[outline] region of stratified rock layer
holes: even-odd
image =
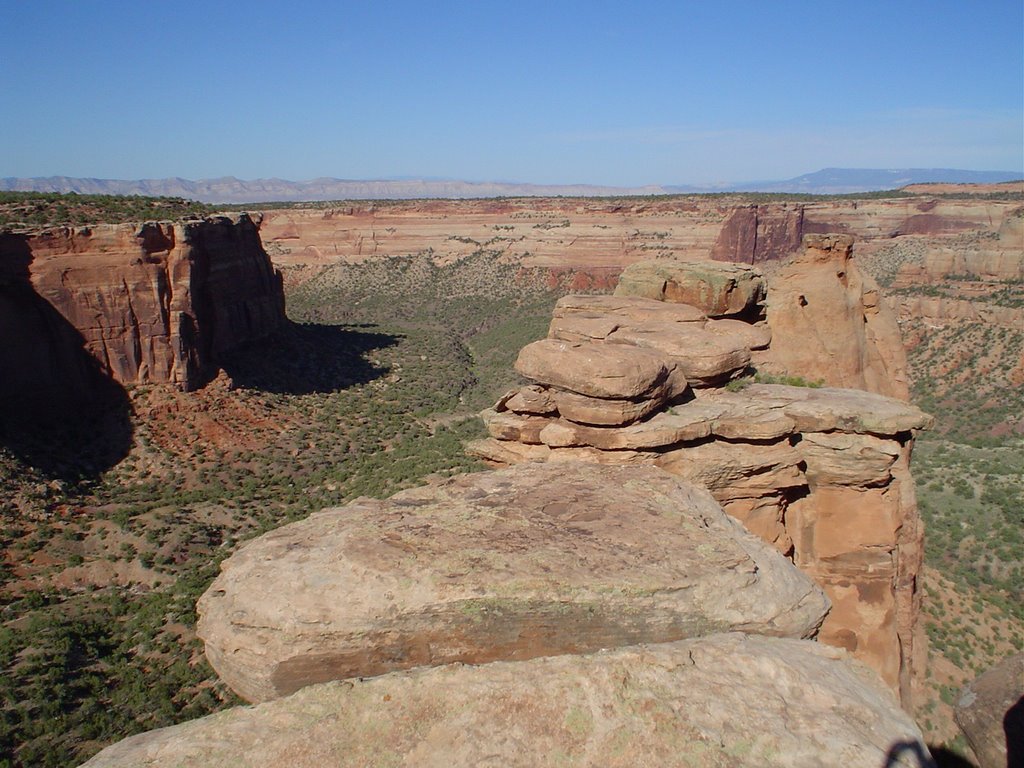
[[[470,451],[496,467],[526,462],[586,462],[604,465],[654,465],[707,488],[728,513],[790,558],[824,588],[834,605],[819,634],[821,640],[846,648],[878,670],[909,707],[915,635],[920,608],[916,579],[921,567],[923,533],[909,467],[914,431],[930,426],[931,418],[906,402],[860,390],[754,384],[731,391],[720,384],[743,371],[754,347],[770,346],[759,355],[774,355],[780,332],[758,333],[763,326],[733,321],[713,329],[720,345],[719,368],[706,368],[706,346],[692,343],[695,333],[707,333],[712,320],[700,319],[708,310],[640,298],[567,297],[558,303],[549,334],[557,339],[581,339],[588,353],[586,370],[577,366],[571,355],[551,355],[545,368],[519,368],[536,382],[506,395],[481,415],[492,438],[471,444]],[[695,388],[669,400],[602,400],[615,406],[617,418],[599,419],[577,410],[589,371],[602,371],[601,352],[618,362],[623,345],[638,346],[686,374]],[[556,348],[550,338],[526,347]],[[746,357],[731,358],[729,350],[740,350]]]
[[[708,493],[653,467],[598,467],[577,462],[565,465],[523,465],[509,470],[460,476],[442,484],[404,491],[385,501],[361,500],[281,528],[243,547],[222,565],[222,572],[199,602],[198,634],[204,639],[208,658],[224,681],[250,702],[271,699],[326,680],[377,675],[400,669],[459,661],[473,663],[585,652],[646,642],[665,642],[732,629],[779,636],[807,637],[816,631],[827,609],[827,600],[806,576],[727,516]]]
[[[171,382],[189,390],[201,384],[221,353],[278,329],[285,321],[282,281],[260,243],[259,222],[244,214],[233,218],[215,217],[200,221],[51,229],[27,234],[7,233],[0,235],[0,264],[18,262],[18,274],[7,276],[55,311],[80,336],[79,343],[95,358],[106,375],[118,383]],[[42,327],[32,344],[59,351],[62,342]],[[0,294],[6,280],[0,275]],[[33,328],[31,316],[26,327]]]
[[[760,273],[749,267],[734,264],[702,260],[661,259],[656,261],[638,262],[627,267],[622,274],[615,292],[616,297],[632,296],[694,306],[714,317],[756,314],[757,306],[764,298],[765,282]]]
[[[600,766],[605,767],[666,766],[693,767],[729,766],[875,768],[882,766],[917,768],[931,765],[921,734],[869,671],[847,661],[843,652],[806,641],[727,634],[661,645],[639,646],[581,656],[564,656],[472,666],[454,665],[395,673],[367,680],[326,683],[256,707],[240,707],[188,723],[135,736],[106,749],[86,764],[90,768],[164,766],[321,768],[325,766]]]

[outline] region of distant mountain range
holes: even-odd
[[[681,185],[626,187],[583,185],[543,185],[497,182],[471,182],[456,180],[347,180],[327,177],[295,182],[276,178],[249,180],[226,177],[193,181],[181,178],[126,180],[63,177],[19,178],[9,177],[0,179],[0,191],[75,192],[81,194],[113,194],[181,197],[211,203],[246,203],[339,200],[445,198],[450,199],[533,196],[609,196],[675,194],[714,192],[762,192],[828,194],[856,193],[898,188],[909,184],[935,182],[958,183],[994,183],[1022,179],[1024,173],[1009,171],[976,171],[952,169],[853,169],[829,168],[782,181],[767,181],[707,186]]]

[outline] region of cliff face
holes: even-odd
[[[804,239],[805,249],[771,274],[766,305],[767,321],[773,332],[773,343],[757,366],[770,372],[795,374],[833,386],[862,389],[905,400],[910,397],[906,358],[895,313],[880,295],[878,285],[858,269],[853,259],[853,237],[846,235],[807,235]]]
[[[430,251],[442,264],[483,249],[519,260],[525,266],[563,270],[617,272],[634,262],[666,257],[695,257],[752,264],[779,260],[798,250],[803,234],[842,233],[856,237],[858,258],[900,240],[927,240],[932,251],[971,231],[1000,236],[1020,250],[1020,202],[979,200],[943,200],[915,196],[910,198],[753,204],[725,198],[684,198],[619,201],[536,198],[459,201],[402,201],[331,208],[269,210],[260,232],[275,262],[283,266],[319,265],[341,261],[357,262],[367,258]],[[1012,278],[1019,268],[1019,258],[994,257],[990,269]],[[987,264],[973,271],[987,272]]]
[[[711,258],[716,260],[752,264],[779,259],[798,249],[804,230],[804,205],[754,205],[739,207],[726,219],[711,250]]]
[[[259,222],[244,214],[234,219],[220,217],[174,224],[108,225],[77,229],[61,228],[26,234],[0,235],[0,264],[7,265],[6,296],[33,295],[57,313],[81,338],[81,345],[98,362],[102,372],[118,383],[170,382],[190,390],[200,385],[221,352],[279,328],[285,320],[282,284],[259,240]],[[49,329],[37,323],[15,342],[28,350],[5,349],[12,371],[34,367],[18,359],[27,353],[60,355],[61,340]],[[12,297],[5,304],[16,314]],[[65,367],[55,360],[55,372]]]

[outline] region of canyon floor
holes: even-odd
[[[284,275],[290,325],[272,338],[236,351],[222,362],[223,373],[202,389],[186,394],[163,384],[130,387],[130,450],[115,463],[108,459],[119,426],[99,412],[51,430],[8,436],[0,447],[0,708],[0,765],[76,765],[113,740],[239,703],[209,669],[194,633],[196,601],[237,544],[292,519],[363,496],[381,497],[436,477],[483,468],[463,453],[462,442],[485,434],[476,413],[518,382],[511,365],[522,345],[545,335],[554,301],[573,290],[607,291],[624,263],[670,253],[712,250],[737,201],[711,199],[486,201],[376,204],[267,211],[262,233],[267,250]],[[900,307],[915,402],[938,417],[936,429],[919,440],[913,467],[927,528],[925,608],[931,655],[915,713],[930,741],[962,751],[950,707],[961,685],[1023,645],[1024,325],[1016,321],[1024,306],[1024,284],[1013,270],[972,273],[957,266],[974,253],[992,249],[1001,221],[1022,217],[1019,191],[929,198],[946,218],[927,232],[871,238],[856,255]],[[848,200],[803,203],[802,220],[852,221]],[[902,223],[916,198],[903,196],[877,218]],[[948,269],[927,269],[929,252],[951,253]],[[773,201],[787,222],[797,202]],[[1003,269],[1005,248],[987,262]]]

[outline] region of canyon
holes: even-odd
[[[499,466],[537,458],[553,495],[566,495],[557,474],[598,469],[576,485],[598,487],[602,472],[670,472],[711,492],[708,502],[741,520],[792,570],[787,579],[811,577],[834,605],[811,652],[847,669],[852,655],[874,668],[905,708],[919,708],[928,652],[922,610],[921,523],[909,468],[915,432],[932,424],[908,399],[921,379],[920,352],[933,348],[928,323],[949,331],[980,324],[1019,333],[1020,310],[1012,304],[1020,280],[1024,206],[1012,200],[945,198],[755,202],[722,198],[356,202],[175,222],[6,232],[0,261],[0,316],[19,323],[32,316],[37,342],[19,343],[18,333],[4,334],[4,370],[37,372],[7,379],[10,413],[102,386],[115,394],[130,428],[107,477],[124,484],[125,494],[65,497],[35,453],[14,451],[24,474],[1,477],[16,521],[60,513],[60,530],[86,525],[78,551],[87,561],[69,567],[47,565],[63,546],[59,537],[26,562],[6,553],[18,590],[50,584],[73,585],[69,600],[85,601],[85,583],[106,591],[94,554],[120,545],[99,543],[106,515],[162,520],[152,552],[172,565],[152,567],[149,538],[128,538],[142,557],[123,557],[116,577],[129,590],[143,584],[158,598],[175,560],[187,565],[230,552],[249,513],[265,515],[262,530],[368,493],[379,498],[428,479],[390,501],[364,500],[341,515],[394,519],[395,535],[377,552],[367,542],[352,551],[352,569],[378,574],[400,565],[414,532],[406,527],[443,492],[467,494],[465,517],[496,514],[471,487],[444,479],[457,465],[454,455],[400,475],[399,484],[358,485],[341,479],[352,471],[390,473],[408,460],[407,438],[472,437],[477,408],[490,435],[473,450]],[[317,615],[309,626],[387,620],[351,635],[347,650],[318,649],[315,630],[268,642],[293,646],[280,660],[266,659],[260,683],[236,683],[245,696],[282,708],[262,711],[282,722],[323,695],[345,708],[349,687],[309,677],[309,669],[334,668],[308,659],[373,657],[367,638],[406,632],[414,664],[484,663],[459,685],[484,685],[505,664],[551,673],[597,694],[604,661],[585,644],[555,664],[533,659],[572,640],[558,635],[553,606],[581,586],[550,592],[518,561],[526,532],[512,525],[517,503],[498,516],[518,532],[509,551],[486,549],[465,557],[500,562],[539,590],[527,601],[547,623],[524,625],[526,644],[508,643],[507,627],[529,619],[496,583],[455,599],[446,610],[425,608],[420,594],[372,588],[366,615]],[[649,584],[610,600],[601,589],[583,601],[600,614],[573,611],[569,626],[593,635],[597,647],[645,641],[668,670],[672,660],[744,644],[765,659],[805,658],[737,626],[694,618],[685,606],[671,627],[708,625],[707,637],[637,633],[635,616],[656,627]],[[201,603],[209,656],[227,680],[245,680],[259,664],[229,672],[225,659],[269,647],[243,638],[252,623],[277,632],[274,618],[323,602],[302,592],[260,593],[260,565],[247,582],[221,583]],[[376,655],[398,666],[347,667],[338,677],[386,674],[379,679],[381,698],[422,685],[445,690],[447,672],[419,671],[402,662],[398,650]],[[570,529],[608,526],[601,535],[637,535],[618,511],[551,508],[541,519]],[[304,535],[280,551],[314,559],[326,532]],[[371,416],[317,416],[335,403],[364,401]],[[993,362],[992,386],[1013,375],[1012,344]],[[383,420],[382,440],[370,455],[356,432]],[[175,628],[198,670],[194,631],[188,618]],[[242,609],[216,609],[215,591],[255,600]],[[535,348],[520,372],[536,383],[516,383],[511,363],[520,348]],[[233,461],[252,468],[259,481],[224,474]],[[229,616],[268,610],[271,616],[233,626]],[[295,571],[300,591],[327,571]],[[602,353],[576,362],[570,348],[598,346]],[[992,428],[1012,435],[1022,422],[1009,415]],[[134,743],[167,750],[162,731]],[[448,649],[436,639],[456,627],[462,640]],[[227,502],[210,493],[210,478],[227,487]],[[851,526],[867,508],[878,525]],[[257,725],[221,720],[235,734]],[[912,730],[891,739],[922,745]],[[504,647],[516,661],[505,661],[487,648]],[[894,703],[870,717],[896,718]],[[224,690],[211,676],[197,690]],[[262,472],[253,457],[274,456]]]

